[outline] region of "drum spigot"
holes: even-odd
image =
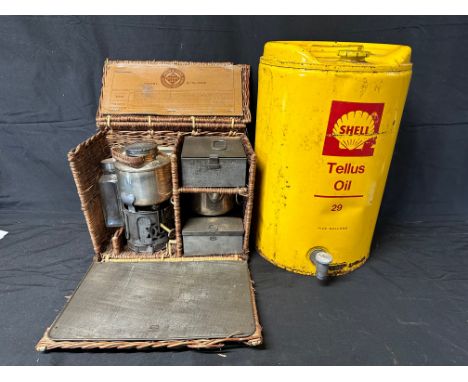
[[[318,280],[323,283],[327,283],[329,276],[329,267],[333,260],[333,257],[329,253],[322,249],[315,249],[310,251],[310,259],[315,266],[316,267],[316,271],[315,275]]]

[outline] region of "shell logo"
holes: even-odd
[[[333,131],[333,135],[339,142],[339,148],[343,149],[352,150],[362,148],[365,142],[376,137],[374,116],[364,111],[359,110],[357,111],[352,111],[339,118],[334,125]]]
[[[340,101],[332,101],[331,109],[326,132],[322,154],[329,156],[346,156],[350,157],[367,156],[373,156],[375,146],[377,142],[384,106],[384,103],[363,103]]]

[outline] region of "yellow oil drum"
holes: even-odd
[[[255,145],[258,162],[256,246],[261,255],[278,266],[302,274],[314,275],[325,264],[327,275],[339,275],[347,273],[361,266],[368,258],[372,238],[412,73],[411,50],[408,46],[363,43],[278,41],[266,43],[259,67],[259,85]]]

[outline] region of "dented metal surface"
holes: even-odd
[[[212,261],[198,262],[188,262],[94,263],[80,285],[51,328],[49,335],[52,340],[161,340],[245,337],[252,335],[256,328],[250,288],[250,277],[246,262],[232,261]]]
[[[315,267],[308,254],[315,249],[321,249],[331,254],[334,259],[329,268],[329,275],[345,274],[362,265],[368,257],[370,246],[411,76],[411,49],[405,46],[378,44],[321,42],[272,42],[266,44],[259,68],[259,91],[256,130],[256,146],[259,186],[257,212],[257,248],[264,257],[280,267],[303,274],[315,274]]]

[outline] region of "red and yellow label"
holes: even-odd
[[[372,156],[377,139],[384,106],[384,103],[361,103],[338,101],[332,101],[332,103],[322,155],[335,156],[346,156],[350,157],[363,156]]]
[[[324,160],[321,172],[327,181],[318,182],[314,198],[340,199],[349,198],[362,198],[370,191],[368,182],[371,179],[367,175],[373,162],[368,160],[374,155],[375,147],[378,143],[379,130],[384,107],[384,103],[362,103],[338,101],[332,101],[331,109],[326,132],[322,153]]]

